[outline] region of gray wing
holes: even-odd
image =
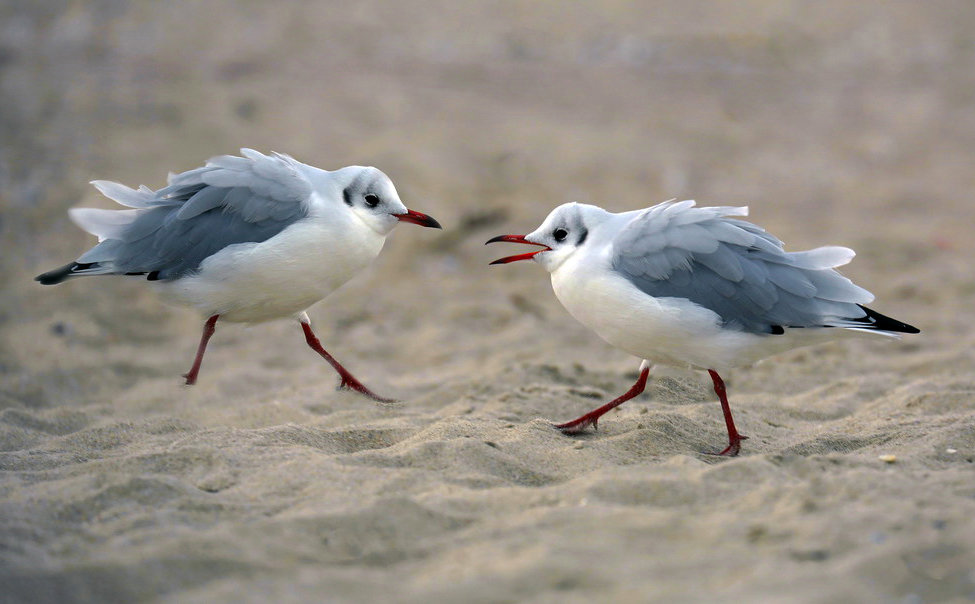
[[[727,216],[746,216],[747,208],[721,207],[695,208],[693,200],[659,204],[640,213],[620,231],[613,245],[612,266],[645,293],[654,297],[685,298],[715,312],[726,326],[754,333],[782,333],[784,327],[859,326],[866,313],[857,305],[872,301],[873,295],[832,269],[847,263],[855,255],[851,249],[831,246],[802,252],[785,252],[781,241],[754,224]]]
[[[313,188],[299,168],[299,163],[284,154],[265,155],[249,149],[241,149],[244,157],[221,156],[210,159],[204,167],[170,176],[168,186],[155,191],[144,187],[134,190],[117,183],[98,181],[93,183],[101,192],[119,203],[137,209],[125,211],[86,209],[73,210],[72,216],[83,228],[99,236],[101,242],[76,261],[81,267],[75,274],[148,274],[150,279],[168,280],[175,279],[197,270],[204,259],[232,244],[265,241],[307,215],[306,202]]]

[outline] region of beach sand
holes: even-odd
[[[975,238],[971,234],[975,212],[975,5],[964,3],[739,2],[719,5],[514,3],[250,3],[20,3],[0,17],[0,229],[0,602],[413,602],[738,601],[771,602],[962,602],[975,598]],[[751,205],[751,218],[798,250],[833,243],[858,250],[843,272],[878,296],[872,307],[923,330],[902,340],[852,339],[794,351],[725,375],[738,428],[749,436],[738,459],[711,456],[727,443],[720,410],[705,372],[656,369],[646,393],[603,418],[597,431],[570,438],[551,428],[627,390],[640,361],[612,348],[569,317],[554,298],[545,270],[529,263],[489,268],[487,262],[512,251],[482,246],[494,234],[529,232],[556,204],[577,199],[621,212],[672,198],[693,198],[703,205]],[[49,289],[30,279],[77,256],[94,242],[65,216],[71,206],[113,207],[85,183],[98,178],[161,187],[167,174],[242,147],[282,151],[321,168],[374,164],[392,176],[406,205],[440,219],[445,231],[399,227],[375,265],[309,312],[326,348],[371,388],[402,402],[384,405],[336,389],[337,375],[306,346],[294,321],[248,326],[218,324],[197,387],[182,386],[203,322],[192,311],[164,306],[142,279],[80,279]]]

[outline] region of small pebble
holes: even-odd
[[[70,326],[63,322],[58,321],[51,325],[51,332],[55,335],[60,336],[64,336],[69,335],[71,330]]]
[[[886,463],[893,463],[897,461],[896,455],[890,454],[878,455],[878,459]]]
[[[576,449],[583,449],[584,447],[584,443],[580,442],[578,442],[574,444],[573,448]]]
[[[947,454],[953,454],[957,453],[957,449],[951,448],[947,448],[946,451]]]

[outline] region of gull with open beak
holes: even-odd
[[[131,210],[78,208],[68,211],[75,224],[99,238],[99,243],[72,262],[36,277],[41,284],[53,285],[75,277],[99,275],[137,275],[155,284],[165,299],[195,308],[207,318],[194,363],[184,376],[188,385],[196,383],[207,344],[219,319],[232,322],[257,323],[288,316],[298,319],[308,345],[328,361],[341,376],[340,388],[347,388],[380,401],[385,401],[361,383],[324,349],[312,329],[306,310],[333,292],[376,259],[392,229],[402,222],[441,229],[435,219],[407,208],[400,200],[392,181],[377,168],[353,166],[329,172],[300,162],[285,154],[265,154],[244,148],[241,157],[228,155],[211,158],[204,167],[169,176],[168,186],[154,191],[144,186],[136,190],[114,182],[95,180],[92,184],[103,194]]]
[[[596,425],[601,415],[644,392],[652,363],[707,369],[722,407],[730,443],[719,454],[736,456],[744,439],[735,426],[720,373],[787,350],[843,336],[869,334],[895,337],[920,330],[864,307],[874,296],[833,269],[849,262],[855,254],[848,248],[831,246],[800,252],[785,252],[781,241],[756,225],[736,217],[747,216],[747,207],[695,207],[695,201],[665,202],[643,210],[613,213],[592,205],[568,203],[554,209],[538,229],[527,235],[503,235],[487,241],[531,244],[541,249],[492,261],[492,265],[532,259],[550,271],[554,293],[570,314],[611,344],[642,359],[638,381],[622,396],[569,422],[557,425],[565,433],[577,433]]]

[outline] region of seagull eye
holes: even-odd
[[[371,208],[375,208],[381,202],[378,196],[374,194],[367,194],[364,196],[364,200],[367,206]]]
[[[557,228],[553,233],[554,240],[558,242],[561,242],[567,237],[568,233],[566,229],[562,228]]]

